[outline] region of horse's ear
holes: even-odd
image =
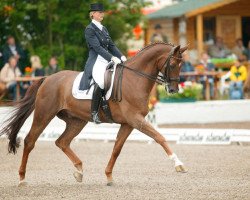
[[[174,54],[178,54],[177,53],[180,49],[180,45],[179,45],[175,47],[174,48]]]
[[[188,49],[189,45],[189,44],[185,46],[181,48],[180,47],[180,52],[181,54]]]

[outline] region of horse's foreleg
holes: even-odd
[[[126,124],[122,124],[117,135],[116,141],[115,143],[111,157],[105,170],[105,173],[107,177],[107,185],[110,186],[112,185],[113,181],[112,174],[113,168],[117,159],[126,140],[132,131],[133,129],[130,125]]]
[[[78,182],[82,182],[83,173],[82,162],[72,150],[70,147],[70,144],[74,137],[76,137],[87,123],[87,122],[81,120],[76,118],[66,118],[68,119],[63,119],[66,123],[66,128],[62,135],[56,140],[56,144],[68,157],[73,163],[77,170],[73,174],[75,178]]]
[[[142,117],[139,117],[133,121],[134,128],[135,128],[152,138],[163,147],[163,148],[169,157],[170,159],[174,161],[176,171],[179,172],[183,172],[183,173],[187,172],[183,164],[179,159],[175,153],[173,153],[166,140],[158,131],[156,131],[154,127],[144,119],[144,117],[140,116]]]

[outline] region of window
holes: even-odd
[[[213,42],[216,36],[216,21],[215,17],[204,17],[203,24],[204,30],[204,34],[203,36],[204,42],[208,43],[208,44]]]

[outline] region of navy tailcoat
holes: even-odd
[[[93,67],[97,59],[98,55],[102,56],[103,58],[109,62],[113,56],[117,57],[121,59],[122,55],[122,54],[119,50],[115,45],[110,37],[107,29],[103,26],[102,30],[99,29],[94,23],[90,23],[86,28],[84,33],[87,45],[89,49],[89,54],[85,67],[84,73],[81,80],[79,88],[80,90],[84,90],[89,89],[91,80],[92,80],[92,75]]]

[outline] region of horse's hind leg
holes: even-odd
[[[20,168],[19,169],[19,175],[20,179],[19,186],[25,185],[27,183],[23,180],[25,180],[26,168],[27,163],[30,152],[31,152],[35,145],[35,143],[42,132],[53,118],[54,118],[55,114],[50,113],[50,114],[47,112],[42,112],[37,109],[36,108],[34,115],[33,122],[30,130],[24,140],[24,146],[22,159]]]
[[[68,157],[73,163],[77,170],[78,171],[75,171],[73,175],[78,182],[82,182],[83,172],[82,166],[82,162],[72,150],[70,147],[70,144],[74,137],[76,137],[87,123],[87,122],[80,119],[71,117],[66,114],[62,113],[61,113],[57,116],[66,122],[66,128],[62,135],[56,140],[56,144]]]
[[[111,157],[106,168],[105,173],[107,177],[107,185],[110,186],[113,184],[113,180],[112,175],[113,168],[117,158],[118,157],[125,142],[128,137],[132,131],[133,129],[130,125],[126,124],[122,124],[117,135],[116,141],[115,143]]]

